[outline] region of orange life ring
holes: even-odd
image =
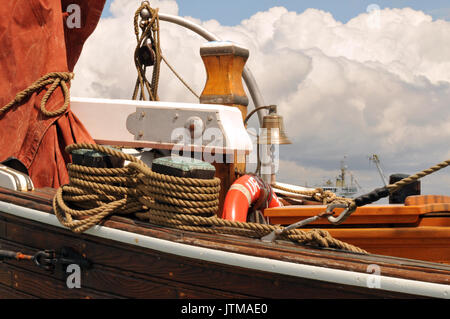
[[[278,207],[283,206],[271,187],[263,182],[258,176],[250,175],[244,175],[234,182],[227,193],[224,204],[223,218],[232,221],[247,222],[247,215],[250,205],[257,203],[258,199],[265,201],[257,206]]]

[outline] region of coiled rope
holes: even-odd
[[[67,83],[73,80],[74,74],[70,72],[52,72],[45,75],[24,90],[18,93],[12,101],[0,109],[0,116],[1,116],[14,106],[23,104],[31,95],[43,89],[48,85],[51,85],[42,99],[40,105],[41,112],[48,117],[54,117],[63,114],[68,108],[70,100],[70,95]],[[49,99],[58,86],[60,86],[62,90],[64,98],[64,104],[57,110],[53,111],[49,111],[46,109],[46,105]]]
[[[229,234],[256,238],[260,238],[282,227],[278,226],[248,222],[244,223],[222,219],[216,216],[219,202],[220,179],[216,178],[210,180],[190,178],[175,177],[154,172],[144,163],[135,157],[116,150],[98,145],[88,144],[75,144],[67,146],[66,151],[70,152],[77,149],[92,149],[130,162],[123,168],[95,168],[72,164],[68,165],[70,183],[59,188],[53,200],[54,211],[61,224],[69,228],[76,233],[80,233],[99,223],[108,216],[114,214],[132,214],[143,220],[147,220],[152,224],[190,231],[215,234]],[[285,232],[281,238],[302,244],[323,247],[335,248],[353,252],[366,253],[361,249],[333,238],[328,232],[318,229],[307,231],[296,229]]]

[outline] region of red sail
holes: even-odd
[[[8,103],[20,92],[45,75],[51,72],[72,72],[80,55],[83,45],[99,21],[105,0],[9,0],[1,3],[0,12],[0,108]],[[29,99],[0,115],[0,162],[9,157],[16,157],[25,164],[36,187],[57,187],[68,182],[66,163],[71,160],[64,151],[66,145],[84,142],[93,143],[92,139],[82,124],[69,109],[62,115],[54,117],[46,117],[40,110],[40,103],[49,86],[47,88],[33,94]],[[59,109],[65,103],[62,91],[59,87],[51,96],[47,104],[47,110],[52,111]]]

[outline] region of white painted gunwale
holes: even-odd
[[[273,273],[339,284],[368,288],[368,282],[373,282],[374,274],[327,268],[247,255],[184,244],[142,235],[103,226],[96,225],[84,233],[86,234],[123,243],[184,257],[233,266]],[[421,296],[450,299],[450,285],[440,284],[379,275],[375,278],[380,281],[379,288],[370,288]],[[0,201],[0,211],[9,214],[60,228],[64,228],[53,214],[48,213]]]

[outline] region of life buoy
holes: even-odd
[[[227,193],[224,204],[223,217],[225,219],[233,221],[246,222],[248,210],[251,205],[263,200],[263,202],[258,206],[262,207],[264,205],[270,208],[283,206],[270,186],[265,184],[258,176],[248,175],[244,175],[234,182]]]

